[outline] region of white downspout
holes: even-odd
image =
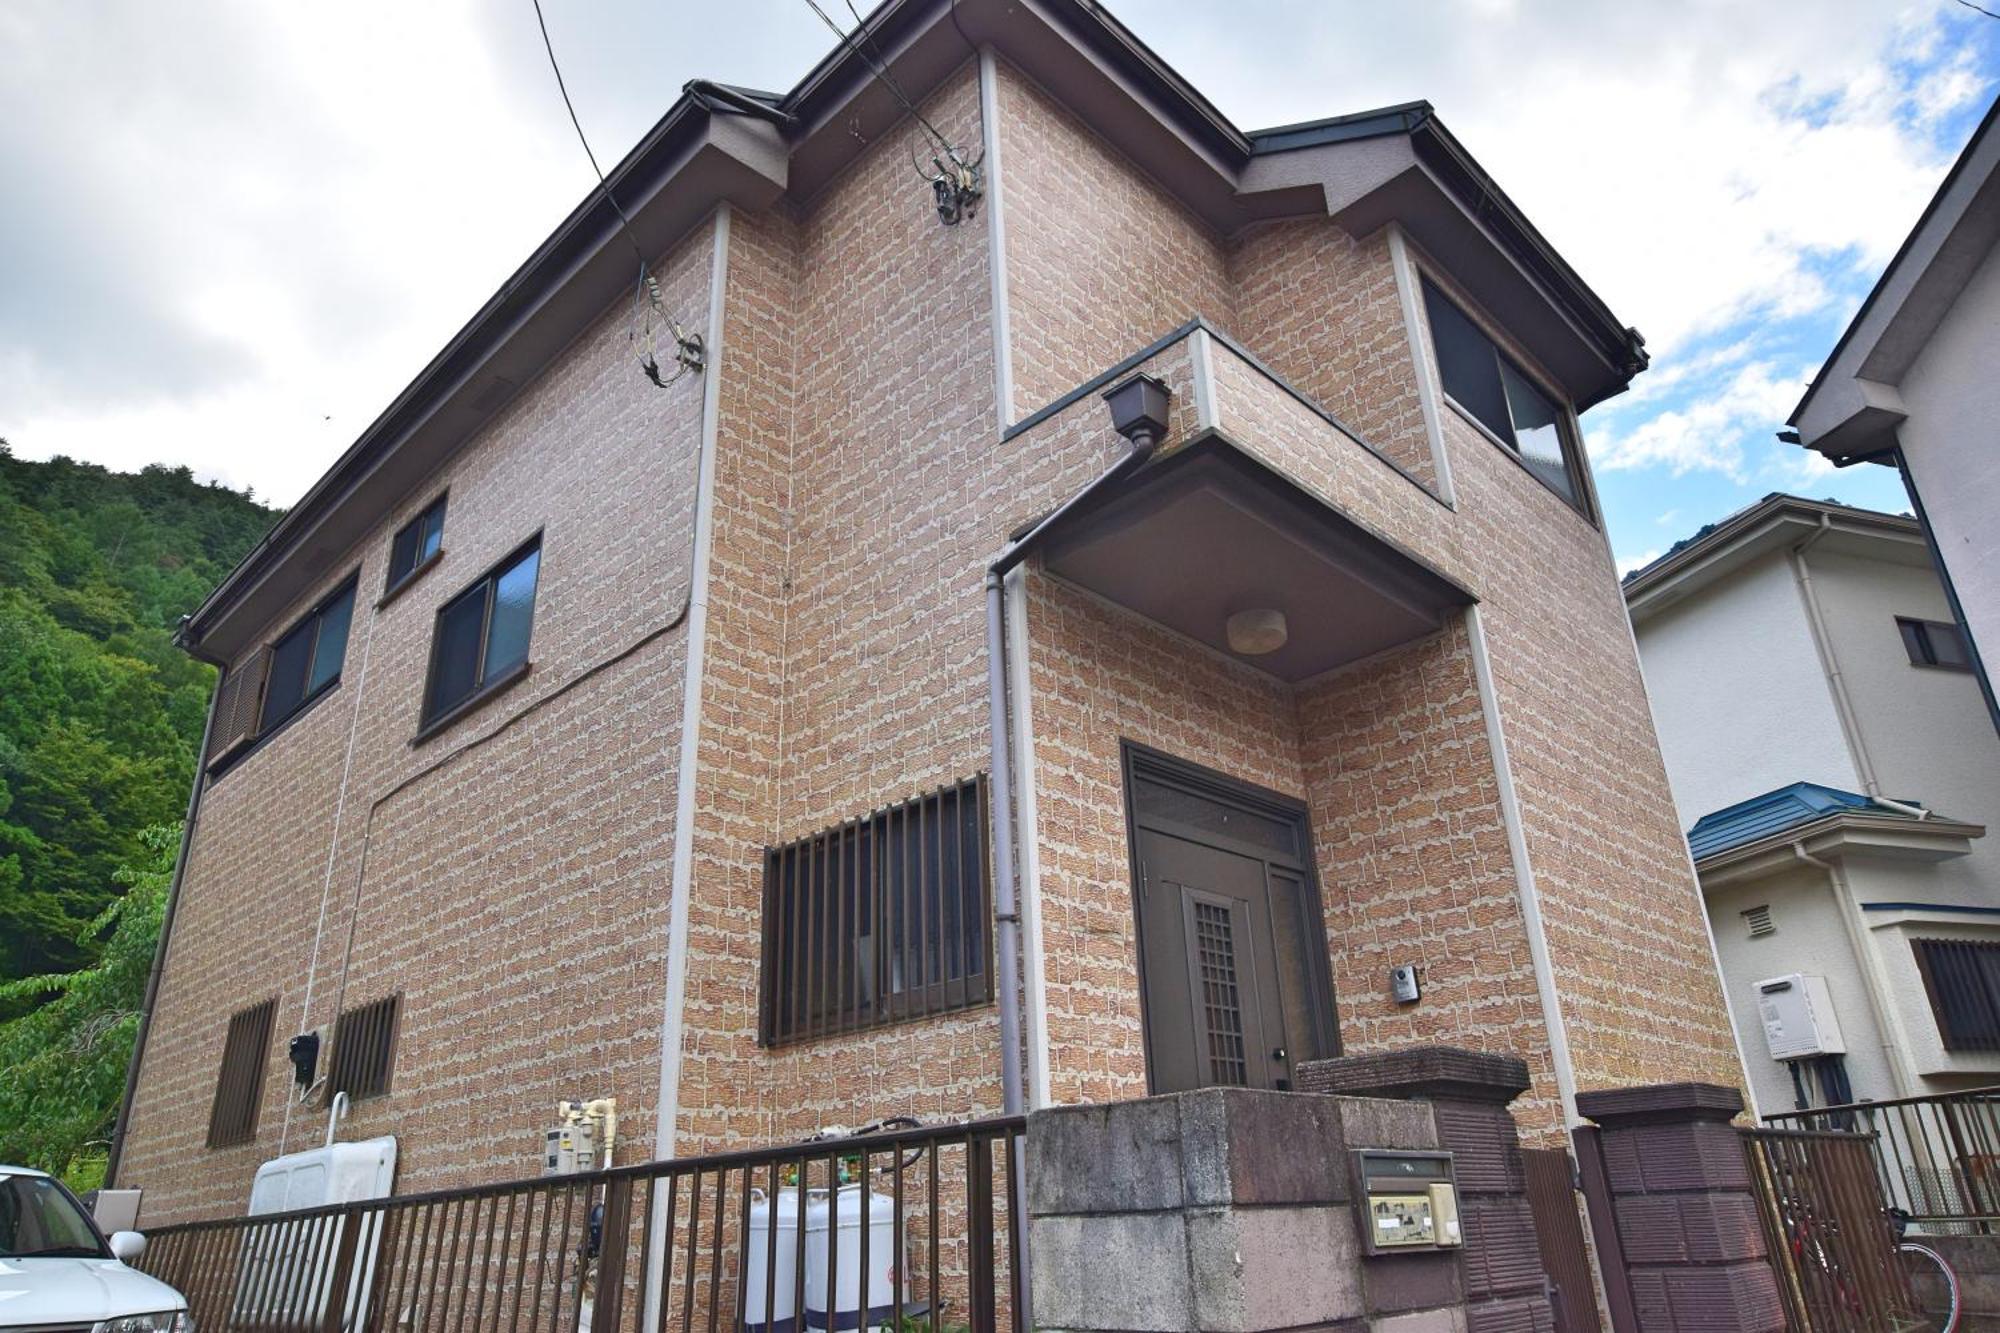
[[[731,210],[724,202],[715,215],[710,284],[710,302],[697,475],[692,562],[688,598],[684,681],[671,870],[666,983],[661,1030],[660,1076],[656,1104],[655,1157],[662,1160],[674,1157],[688,960],[688,940],[698,751],[702,721],[708,593],[713,535],[714,481],[720,383],[724,353],[724,320]]]
[[[1881,971],[1880,959],[1869,940],[1843,867],[1836,861],[1829,861],[1808,853],[1802,840],[1790,845],[1796,860],[1825,872],[1836,906],[1874,1009],[1878,1039],[1898,1097],[1917,1096],[1923,1091],[1904,1051],[1892,1035],[1895,1018],[1890,1001],[1894,991]]]
[[[1854,707],[1827,628],[1805,556],[1806,551],[1829,532],[1831,524],[1829,515],[1821,512],[1819,529],[1788,551],[1788,559],[1807,614],[1810,631],[1832,694],[1839,722],[1865,794],[1872,798],[1880,797],[1880,786],[1867,753]]]
[[[1009,712],[1011,717],[1017,820],[1014,832],[1019,883],[1018,901],[1022,924],[1027,1032],[1027,1104],[1032,1109],[1051,1105],[1050,1053],[1047,1020],[1044,938],[1042,932],[1035,750],[1027,632],[1027,601],[1024,569],[1017,567],[1006,575],[1005,647]]]

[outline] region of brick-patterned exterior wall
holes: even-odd
[[[357,1106],[343,1134],[399,1133],[403,1190],[524,1175],[559,1097],[617,1095],[626,1157],[652,1151],[678,773],[694,474],[704,377],[656,391],[631,366],[622,301],[296,604],[302,610],[360,561],[360,595],[342,685],[207,792],[128,1145],[124,1180],[148,1187],[148,1224],[239,1210],[257,1162],[319,1140],[319,1113],[287,1109],[285,1038],[398,989],[405,1005],[392,1093]],[[1073,495],[1124,451],[1094,394],[1010,439],[994,417],[991,258],[985,225],[942,227],[891,133],[809,201],[729,216],[721,326],[712,365],[717,453],[675,1146],[681,1153],[775,1141],[892,1112],[952,1118],[999,1108],[997,1017],[991,1007],[773,1051],[756,1046],[763,850],[988,767],[982,572],[1012,531]],[[1672,818],[1603,539],[1489,443],[1447,422],[1459,507],[1436,497],[1392,269],[1381,237],[1352,240],[1323,218],[1218,238],[1002,60],[997,82],[1016,414],[1056,398],[1199,313],[1339,414],[1374,454],[1216,339],[1210,345],[1217,427],[1235,442],[1480,596],[1580,1072],[1590,1081],[1713,1075],[1727,1040],[1686,868],[1672,865]],[[1512,1052],[1528,1060],[1535,1086],[1516,1107],[1530,1135],[1561,1124],[1465,623],[1296,689],[1027,569],[1025,575],[1051,1093],[1057,1101],[1134,1096],[1146,1090],[1119,741],[1134,740],[1298,798],[1310,809],[1344,1042],[1351,1052],[1421,1039]],[[531,672],[522,682],[423,746],[411,746],[435,609],[538,527],[546,532]],[[280,1001],[256,1143],[213,1153],[200,1146],[229,1014],[275,994]],[[391,533],[449,484],[445,560],[385,608],[373,609]],[[669,309],[707,311],[714,228],[700,228],[664,264]],[[926,99],[926,115],[963,143],[981,140],[979,73],[970,61]],[[1146,365],[1174,389],[1168,449],[1194,435],[1196,354],[1184,338]],[[1407,960],[1425,969],[1426,1000],[1411,1010],[1387,1002],[1386,967]]]
[[[129,1128],[123,1179],[147,1187],[147,1224],[240,1211],[259,1162],[321,1141],[325,1113],[294,1105],[284,1042],[349,1007],[401,991],[403,1012],[391,1095],[355,1104],[342,1136],[400,1135],[399,1187],[419,1189],[520,1175],[556,1100],[594,1089],[619,1096],[626,1134],[651,1139],[683,651],[677,622],[686,603],[701,381],[692,377],[662,392],[637,375],[626,338],[631,306],[622,299],[471,443],[322,575],[265,636],[273,637],[359,566],[355,611],[340,684],[209,785],[192,842],[176,925]],[[413,744],[435,610],[539,529],[544,539],[529,672],[518,684],[423,744]],[[279,1002],[254,1143],[213,1152],[202,1146],[230,1014],[275,995]],[[393,531],[449,488],[442,559],[384,607],[376,608]],[[701,228],[659,266],[670,309],[706,311],[711,238]]]
[[[1322,219],[1298,219],[1252,227],[1236,240],[1230,256],[1230,273],[1238,291],[1239,328],[1254,339],[1258,356],[1406,470],[1435,488],[1435,467],[1418,397],[1416,364],[1411,357],[1385,230],[1359,241]]]
[[[1236,290],[1230,279],[1228,245],[1166,190],[1139,171],[1066,109],[1004,61],[999,61],[997,97],[1001,137],[1015,415],[1022,417],[1198,314],[1228,329],[1234,322]]]

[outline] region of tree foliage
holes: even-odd
[[[151,467],[124,475],[62,457],[39,463],[16,459],[0,440],[0,982],[89,969],[104,944],[103,927],[93,928],[120,893],[119,868],[145,864],[151,854],[146,831],[181,817],[214,672],[173,647],[171,633],[277,516],[242,493],[197,482],[186,468]],[[0,1020],[21,1013],[35,1001],[11,987],[0,1001]]]
[[[181,826],[164,825],[141,831],[137,839],[145,859],[113,874],[121,893],[80,932],[79,943],[96,956],[93,962],[72,972],[15,979],[0,984],[0,999],[27,1011],[0,1024],[0,1162],[30,1165],[66,1176],[77,1188],[94,1188],[117,1111],[162,920]]]

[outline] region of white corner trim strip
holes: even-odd
[[[1211,338],[1208,329],[1197,327],[1190,338],[1193,386],[1197,425],[1197,429],[1213,429],[1218,425]]]
[[[1421,288],[1402,228],[1392,222],[1387,229],[1389,251],[1408,344],[1417,376],[1420,408],[1437,478],[1437,494],[1448,504],[1456,505],[1455,490],[1443,431],[1439,389],[1429,358],[1425,355],[1418,299]]]
[[[1547,945],[1546,933],[1511,770],[1480,607],[1475,605],[1466,609],[1468,636],[1496,779],[1497,793],[1513,865],[1532,964],[1548,1036],[1556,1083],[1566,1125],[1578,1124],[1575,1075],[1564,1020]]]
[[[1028,608],[1024,569],[1018,566],[1005,577],[1008,678],[1013,736],[1017,856],[1022,933],[1026,941],[1024,986],[1028,1023],[1027,1039],[1029,1062],[1028,1104],[1031,1110],[1050,1105],[1051,1087],[1045,958],[1039,866],[1039,848],[1027,617]]]
[[[986,188],[985,207],[988,235],[990,292],[996,401],[999,429],[1004,430],[1014,423],[1014,393],[1004,219],[1002,161],[996,61],[991,47],[980,47],[978,61],[979,89]]]
[[[664,1009],[661,1028],[661,1060],[656,1112],[655,1159],[674,1157],[688,963],[688,938],[698,754],[702,720],[706,625],[714,517],[714,481],[720,383],[723,365],[725,303],[731,212],[724,202],[715,215],[695,516],[694,549],[690,580],[682,712],[670,884],[670,912]]]

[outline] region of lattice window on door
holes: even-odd
[[[1193,902],[1198,967],[1211,1076],[1215,1083],[1240,1086],[1248,1082],[1243,1019],[1236,965],[1231,914],[1227,907],[1198,900]]]

